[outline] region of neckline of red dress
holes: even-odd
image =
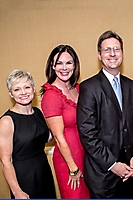
[[[44,86],[44,90],[47,90],[45,91],[49,90],[53,90],[57,92],[57,94],[58,92],[60,96],[64,99],[66,103],[68,103],[72,106],[76,107],[77,105],[77,103],[76,103],[70,99],[69,100],[65,94],[63,94],[62,90],[58,88],[54,85],[48,84],[50,83],[45,83]],[[76,88],[77,90],[78,83],[76,84]]]

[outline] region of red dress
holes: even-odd
[[[84,150],[81,144],[78,132],[76,121],[76,108],[77,104],[71,100],[66,97],[62,92],[62,91],[55,86],[48,84],[50,83],[45,83],[44,86],[45,91],[44,95],[42,99],[41,106],[45,117],[57,116],[61,116],[63,117],[64,125],[64,135],[67,142],[71,151],[73,158],[76,164],[82,172],[83,174],[84,172]],[[90,198],[89,190],[88,189],[86,185],[85,186],[84,178],[80,178],[80,188],[74,190],[69,187],[71,186],[67,184],[69,177],[69,169],[56,144],[55,143],[55,147],[53,157],[53,161],[57,179],[58,182],[61,195],[61,198]],[[78,83],[76,87],[79,92],[79,87]]]

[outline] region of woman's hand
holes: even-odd
[[[63,117],[61,116],[53,116],[55,117],[50,117],[46,118],[47,123],[54,137],[61,154],[66,162],[68,167],[68,169],[76,169],[77,173],[75,174],[74,172],[74,175],[70,174],[68,182],[68,186],[69,184],[72,190],[73,189],[75,190],[80,187],[80,178],[83,177],[83,176],[82,172],[78,169],[71,152],[69,145],[66,140],[65,136],[64,135],[64,126]]]
[[[14,194],[16,200],[17,199],[30,199],[28,194],[22,191],[23,190],[19,190]]]
[[[79,170],[77,174],[75,175],[71,175],[69,176],[68,185],[71,185],[71,189],[74,189],[75,190],[80,187],[80,178],[83,178],[83,175],[81,171]]]

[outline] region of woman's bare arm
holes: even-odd
[[[25,198],[26,199],[30,197],[26,194],[26,193],[22,191],[18,183],[15,172],[12,162],[12,158],[13,144],[13,138],[14,126],[12,120],[10,116],[3,116],[0,120],[0,159],[2,163],[2,167],[3,173],[7,182],[15,197],[15,198],[19,198],[21,199]]]
[[[46,118],[47,123],[49,127],[52,132],[57,143],[59,149],[67,164],[70,171],[75,171],[79,168],[78,167],[75,162],[72,156],[69,146],[66,141],[65,137],[64,136],[64,125],[63,121],[62,116],[56,116],[52,117]],[[69,179],[68,184],[72,183],[71,184],[71,188],[77,189],[76,188],[76,181],[79,181],[80,177],[82,177],[82,173],[79,169],[79,172],[76,177],[75,175],[74,177],[70,176]],[[79,182],[77,183],[79,184]],[[77,186],[79,187],[79,185]]]

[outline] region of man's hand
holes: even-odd
[[[130,160],[130,166],[133,170],[133,156]]]
[[[120,176],[120,178],[123,178],[123,181],[127,180],[133,173],[133,169],[124,163],[119,162],[115,164],[111,169],[112,172],[118,176]]]
[[[129,177],[133,177],[133,156],[130,160],[130,167],[131,169],[129,174],[125,176],[125,179],[124,177],[123,182],[127,180]]]

